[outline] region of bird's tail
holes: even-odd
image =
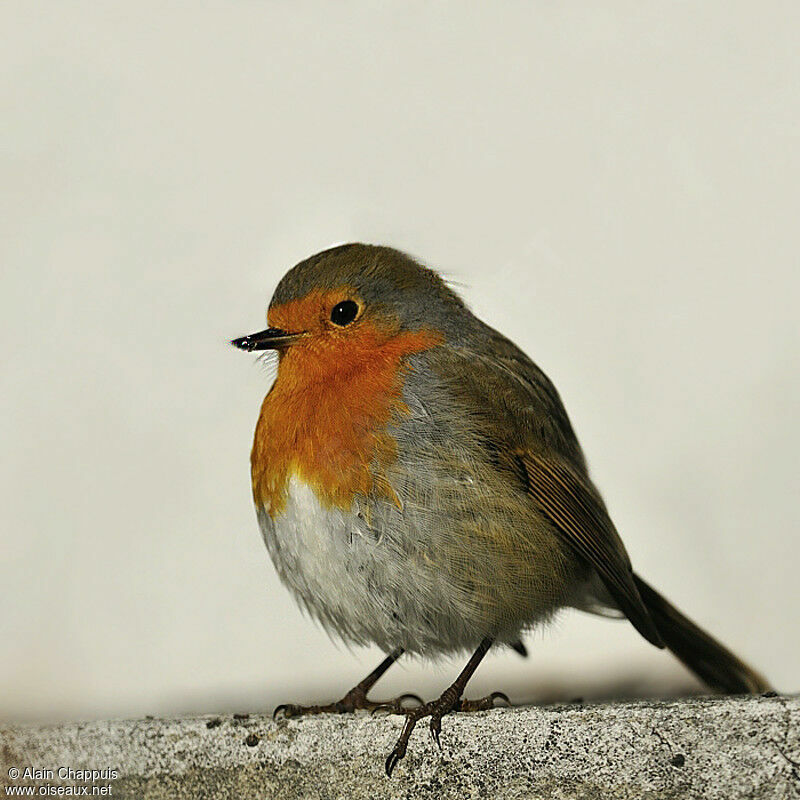
[[[711,688],[729,694],[759,693],[771,689],[765,678],[742,661],[720,643],[686,617],[640,577],[634,574],[634,580],[643,601],[668,649]]]

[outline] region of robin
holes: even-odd
[[[521,636],[565,607],[627,618],[652,645],[668,649],[711,688],[731,694],[766,691],[766,680],[685,616],[632,570],[628,554],[588,473],[586,462],[558,393],[546,375],[513,343],[476,317],[437,273],[390,247],[350,244],[324,251],[294,266],[279,283],[269,306],[267,329],[231,342],[242,350],[275,350],[278,354],[277,376],[261,407],[251,455],[252,489],[261,532],[279,576],[302,606],[327,629],[353,644],[376,644],[388,655],[374,671],[336,703],[326,706],[280,706],[283,715],[385,708],[405,715],[404,729],[385,763],[388,775],[404,756],[415,724],[425,717],[438,744],[442,717],[450,712],[489,708],[502,694],[470,702],[461,697],[479,662],[492,647],[513,647],[524,654]],[[404,653],[432,656],[474,651],[462,672],[436,701],[409,706],[407,696],[376,704],[366,696],[378,679]]]

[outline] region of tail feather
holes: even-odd
[[[729,694],[759,693],[771,689],[765,678],[742,661],[721,644],[686,617],[640,577],[634,574],[634,580],[644,603],[668,649],[685,665],[713,689]]]

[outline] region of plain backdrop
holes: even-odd
[[[0,6],[0,332],[0,443],[0,718],[43,719],[268,709],[281,700],[335,699],[377,663],[381,653],[340,646],[302,615],[277,579],[261,541],[249,494],[251,434],[270,375],[226,340],[261,328],[271,292],[286,269],[317,250],[349,240],[391,244],[442,270],[479,314],[522,346],[557,384],[638,572],[787,691],[799,689],[798,491],[800,124],[797,2],[515,3],[5,2]],[[468,694],[506,688],[514,698],[689,691],[694,685],[674,658],[649,646],[628,624],[571,613],[527,639],[532,656],[495,655],[481,667]],[[462,665],[411,663],[388,674],[378,696],[409,689],[438,694]]]

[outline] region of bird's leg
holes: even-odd
[[[469,702],[461,699],[465,687],[481,661],[491,647],[493,640],[487,637],[481,643],[453,684],[445,690],[437,700],[429,702],[412,709],[404,710],[406,721],[400,736],[394,748],[387,758],[385,766],[387,775],[391,776],[393,770],[399,761],[405,756],[409,739],[418,721],[425,717],[430,717],[430,727],[433,737],[440,746],[441,721],[443,716],[454,711],[468,711],[491,709],[495,699],[501,697],[507,701],[506,697],[500,693],[495,693],[481,700]]]
[[[293,704],[282,704],[275,709],[274,717],[280,715],[287,718],[305,715],[325,713],[348,713],[361,709],[373,711],[379,708],[383,708],[400,713],[404,710],[403,701],[411,698],[421,704],[422,700],[415,695],[409,694],[402,695],[389,702],[381,703],[370,701],[366,695],[389,668],[403,653],[403,649],[399,648],[391,653],[367,676],[338,701],[327,705],[302,706]]]

